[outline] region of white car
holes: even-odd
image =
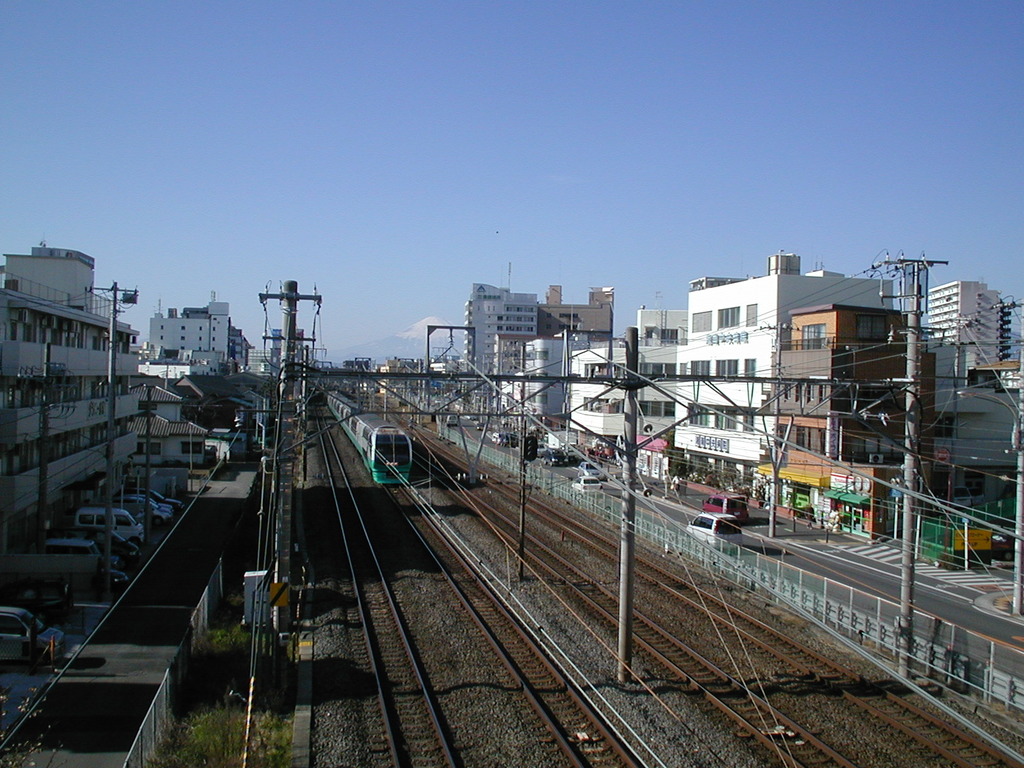
[[[743,536],[738,520],[735,516],[722,513],[703,512],[695,517],[686,528],[687,532],[692,536],[698,539],[709,543],[728,542],[735,544],[740,544]]]
[[[577,466],[578,476],[581,477],[594,477],[600,479],[605,479],[605,474],[603,470],[592,462],[584,461]]]
[[[603,489],[603,484],[600,478],[592,476],[580,476],[571,483],[574,490],[584,492],[599,491]]]

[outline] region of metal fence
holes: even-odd
[[[898,622],[901,610],[897,603],[867,594],[842,583],[811,574],[755,550],[724,542],[711,546],[688,535],[679,524],[637,504],[636,533],[670,556],[700,564],[728,581],[756,591],[845,636],[886,664],[892,664],[899,651]],[[1024,652],[955,625],[926,612],[915,610],[910,648],[915,674],[964,694],[973,694],[986,704],[1024,711]],[[541,466],[527,466],[527,483],[618,526],[621,520],[621,500],[602,493],[576,491],[564,477]],[[516,474],[519,470],[518,454],[506,453],[484,445],[480,460]],[[459,431],[438,425],[439,432],[449,441],[461,444],[463,436]],[[467,438],[473,452],[477,449],[477,441]]]
[[[180,645],[164,676],[161,684],[139,729],[134,742],[124,761],[125,768],[143,768],[153,757],[175,714],[177,695],[187,676],[193,638],[197,637],[206,631],[214,611],[221,601],[223,593],[222,572],[222,563],[219,562],[190,620],[190,630],[185,639]]]

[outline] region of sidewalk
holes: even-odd
[[[788,547],[811,550],[842,550],[892,566],[898,565],[902,560],[901,541],[873,539],[842,531],[829,531],[809,520],[801,520],[781,512],[776,519],[776,534],[773,540],[768,537],[768,513],[765,508],[752,509],[750,521],[743,530],[768,542],[775,542],[784,549]],[[1024,618],[1012,615],[1012,569],[1000,568],[961,570],[939,567],[919,559],[915,565],[916,572],[960,587],[975,589],[979,593],[972,603],[980,610],[1024,623]],[[645,487],[651,491],[649,497],[690,512],[698,511],[703,496],[710,492],[698,487],[680,487],[678,492],[665,491],[659,483],[647,483]]]

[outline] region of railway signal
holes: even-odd
[[[523,456],[525,461],[532,461],[538,458],[538,438],[534,435],[528,435],[524,438],[523,445]]]

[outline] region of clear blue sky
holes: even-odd
[[[685,308],[687,282],[700,275],[762,275],[768,254],[783,250],[801,254],[804,266],[861,274],[883,250],[950,261],[932,280],[977,279],[1024,299],[1024,86],[1024,5],[1020,2],[557,2],[263,2],[0,0],[0,251],[23,254],[41,241],[86,252],[97,259],[97,284],[140,288],[140,304],[124,318],[144,333],[156,307],[205,306],[213,290],[257,345],[265,322],[258,294],[294,278],[303,292],[323,294],[323,343],[332,350],[390,335],[428,315],[459,323],[472,282],[487,282],[542,295],[549,284],[561,284],[566,302],[585,302],[590,286],[615,286],[617,329],[632,323],[638,305]],[[281,325],[277,302],[268,305],[271,326]],[[309,305],[300,308],[300,325],[310,327]]]

